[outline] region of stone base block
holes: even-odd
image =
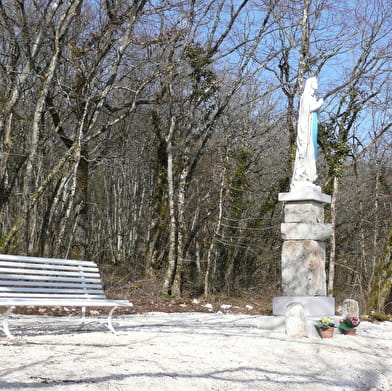
[[[284,206],[284,223],[324,223],[324,204],[317,201],[294,201],[286,202]]]
[[[323,193],[315,187],[313,188],[306,188],[302,189],[294,190],[288,193],[279,193],[278,198],[279,201],[287,202],[292,201],[316,201],[324,203],[331,203],[331,196]]]
[[[273,315],[280,316],[285,316],[288,306],[293,303],[297,303],[301,304],[304,308],[304,312],[306,317],[314,317],[335,316],[335,298],[331,297],[323,296],[281,296],[279,297],[274,297],[272,303],[273,311]]]
[[[326,296],[326,290],[325,255],[325,251],[326,243],[312,240],[293,241],[286,241],[283,243],[281,259],[282,265],[282,279],[283,295],[288,296]]]
[[[323,223],[282,223],[281,228],[282,240],[307,240],[326,241],[330,239],[332,232],[332,225]]]

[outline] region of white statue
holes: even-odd
[[[316,168],[317,150],[317,135],[318,111],[323,103],[323,99],[317,99],[315,92],[318,87],[317,79],[313,76],[306,80],[304,91],[301,97],[300,102],[298,125],[297,130],[296,153],[292,180],[291,185],[291,190],[312,187],[318,187],[313,183],[317,178]]]

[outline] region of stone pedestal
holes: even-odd
[[[333,297],[319,296],[296,296],[282,296],[278,297],[274,297],[272,302],[273,310],[273,314],[277,316],[285,316],[286,312],[288,308],[291,304],[296,303],[302,305],[304,309],[304,313],[306,317],[314,317],[318,318],[326,316],[334,316],[335,312],[335,300]]]
[[[325,255],[325,243],[320,242],[313,240],[306,240],[298,241],[290,240],[283,243],[281,259],[283,296],[326,296],[326,291]]]
[[[284,211],[284,223],[281,224],[281,234],[284,241],[282,249],[281,261],[282,269],[282,287],[284,296],[326,296],[325,252],[326,242],[330,237],[332,231],[331,224],[324,224],[324,208],[323,204],[330,202],[330,197],[312,188],[307,191],[299,191],[279,194],[279,200],[285,202]]]
[[[283,242],[281,258],[283,296],[273,298],[273,314],[277,316],[284,316],[294,302],[303,306],[307,322],[313,324],[315,317],[333,316],[335,312],[335,300],[331,297],[326,297],[326,274],[325,270],[326,244],[332,233],[332,225],[324,223],[324,203],[331,203],[330,196],[323,194],[317,186],[309,186],[309,188],[303,187],[287,193],[279,193],[279,201],[284,201],[284,221],[281,225],[281,231]],[[308,327],[308,336],[313,332],[312,327]]]

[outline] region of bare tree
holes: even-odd
[[[360,286],[364,296],[375,293],[374,283],[380,284],[380,265],[387,271],[380,248],[385,246],[389,230],[385,185],[388,181],[386,137],[391,125],[387,92],[390,75],[390,11],[385,1],[370,4],[357,0],[344,5],[327,0],[287,0],[278,2],[266,0],[126,1],[121,0],[24,2],[0,2],[0,128],[1,154],[0,169],[1,251],[95,259],[101,264],[113,285],[134,279],[156,281],[165,295],[181,296],[184,287],[196,294],[224,291],[229,293],[238,288],[277,289],[279,282],[279,227],[281,212],[276,195],[288,188],[294,147],[298,100],[305,78],[318,74],[321,94],[327,99],[321,114],[319,175],[325,191],[331,191],[334,201],[329,214],[336,227],[329,265],[329,292]],[[345,203],[349,188],[357,190],[351,203]],[[343,239],[351,235],[357,239],[349,243]],[[368,223],[372,212],[375,217],[373,226]],[[369,118],[379,118],[371,126]]]

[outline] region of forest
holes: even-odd
[[[280,293],[280,269],[282,206],[277,194],[289,190],[295,146],[298,103],[306,78],[317,75],[320,95],[325,101],[320,114],[319,134],[318,184],[333,200],[325,209],[326,219],[335,229],[328,245],[327,270],[329,295],[358,299],[365,309],[392,312],[392,157],[391,106],[392,10],[388,0],[279,0],[0,0],[0,253],[91,260],[100,264],[107,289],[119,289],[126,297],[136,290],[157,289],[163,297],[207,297],[217,294],[234,295],[242,291],[272,296]]]

